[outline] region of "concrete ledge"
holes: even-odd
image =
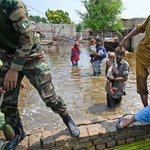
[[[51,44],[41,43],[40,45],[43,50],[46,51],[59,50],[59,48],[58,44]]]
[[[44,130],[44,128],[39,128],[29,131],[26,132],[27,134],[26,138],[20,143],[16,149],[19,150],[40,150],[44,149],[49,150],[102,150],[107,148],[111,148],[115,146],[119,146],[124,144],[146,139],[150,137],[150,126],[148,123],[144,123],[136,122],[122,130],[118,130],[115,125],[118,121],[119,117],[123,117],[119,115],[117,116],[112,116],[108,118],[103,118],[99,117],[95,119],[91,120],[79,121],[75,122],[78,124],[81,133],[79,137],[75,138],[72,137],[68,129],[61,130],[49,131]],[[133,116],[128,116],[131,117]]]

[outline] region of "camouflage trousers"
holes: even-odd
[[[47,107],[51,107],[52,110],[56,113],[60,114],[65,111],[67,110],[66,105],[60,96],[57,95],[53,86],[52,81],[50,70],[49,68],[50,68],[47,62],[37,63],[39,64],[34,63],[30,64],[25,64],[22,70],[23,71],[18,72],[18,75],[17,86],[14,90],[8,91],[5,93],[3,101],[1,108],[1,110],[5,115],[5,119],[6,123],[11,125],[13,126],[17,124],[20,120],[19,112],[18,107],[18,99],[20,88],[20,83],[25,75],[29,80],[32,85],[36,88],[39,94],[42,99],[46,104]],[[5,75],[9,69],[11,63],[7,61],[4,61],[1,69],[0,76],[0,83],[2,87],[3,85]]]

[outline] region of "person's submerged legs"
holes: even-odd
[[[115,103],[116,105],[115,101],[111,96],[111,94],[110,96],[107,92],[107,107],[110,108],[115,108]]]
[[[75,65],[78,65],[78,61],[77,60]]]

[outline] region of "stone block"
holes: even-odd
[[[100,131],[99,124],[95,124],[91,125],[88,125],[87,127],[90,138],[90,140],[94,140],[98,138],[99,136]]]
[[[141,122],[136,121],[136,122],[133,123],[135,131],[136,130],[138,130],[142,128]]]
[[[57,146],[53,146],[55,147],[48,149],[51,150],[72,150],[72,147],[68,141],[65,145]]]
[[[134,142],[134,138],[128,138],[127,140],[126,138],[126,143],[130,143]]]
[[[95,146],[92,146],[85,149],[86,150],[95,150]]]
[[[19,144],[16,148],[15,150],[28,150],[28,137],[27,135],[23,141],[20,142],[22,143],[19,143]]]
[[[41,139],[43,144],[44,149],[49,148],[50,148],[54,147],[55,143],[54,134],[53,135],[52,131],[44,131]]]
[[[80,131],[79,140],[81,142],[85,142],[89,140],[89,135],[88,131],[87,126],[81,126],[79,127]]]
[[[26,132],[26,136],[28,136],[34,133],[40,132],[44,132],[45,128],[43,127],[38,127],[40,128],[36,128],[32,130],[28,130],[24,132]]]
[[[72,138],[70,133],[67,129],[65,130],[57,130],[53,131],[55,142],[57,147],[58,146],[65,145],[66,141],[68,141],[68,139]]]
[[[125,139],[130,138],[132,134],[132,132],[124,132],[126,133],[121,133],[115,136],[115,140],[117,141]]]
[[[117,129],[119,134],[122,133],[128,132],[128,131],[127,127],[125,127],[121,130]]]
[[[54,147],[46,150],[72,150],[72,148],[65,148],[62,146],[58,146]],[[43,150],[42,148],[41,150]],[[44,150],[45,150],[45,149],[44,148]]]
[[[44,127],[41,127],[33,129],[33,133],[40,132],[44,132],[45,128]]]
[[[94,124],[106,121],[108,119],[106,117],[102,117],[100,116],[96,118],[91,121],[92,123],[93,124]]]
[[[107,131],[109,131],[109,135],[112,136],[114,136],[118,134],[118,129],[117,131],[116,125],[118,121],[118,119],[116,120],[109,120],[107,121],[108,125],[106,127]]]
[[[150,126],[148,122],[144,122],[146,123],[141,123],[142,127],[142,129],[146,130],[150,130]]]
[[[146,135],[148,131],[144,130],[133,130],[132,137],[137,136],[139,136]]]
[[[78,150],[82,148],[87,148],[91,146],[92,146],[92,142],[90,141],[84,142],[74,141],[70,143],[70,147],[71,145],[73,149]]]
[[[93,123],[89,120],[79,120],[74,122],[79,126],[88,125]]]
[[[136,136],[134,137],[135,141],[139,141],[143,139],[143,136]]]
[[[106,137],[109,137],[109,130],[108,132],[107,127],[108,123],[104,122],[106,123],[102,122],[104,123],[99,124],[100,132],[100,137],[104,137],[102,138]]]
[[[36,150],[41,147],[41,141],[40,141],[42,134],[40,131],[39,133],[35,133],[29,136],[29,148],[27,149],[32,150]]]
[[[108,141],[107,146],[108,148],[112,147],[116,145],[116,141],[114,140],[113,140],[109,142]]]
[[[131,124],[130,125],[126,127],[127,131],[132,131],[134,128],[134,124],[133,123]]]
[[[148,139],[150,136],[149,134],[145,134],[147,135],[143,135],[143,140]]]
[[[99,145],[104,144],[112,140],[111,137],[101,138],[102,137],[98,138],[98,139],[93,141],[94,145]]]
[[[104,150],[105,148],[105,144],[100,144],[102,145],[98,145],[96,146],[96,150]]]
[[[125,144],[125,140],[119,140],[121,141],[117,141],[117,145],[119,145],[117,146]]]
[[[141,122],[142,128],[144,128],[146,126],[150,127],[149,123],[147,122]]]

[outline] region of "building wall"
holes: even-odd
[[[59,32],[60,32],[60,33],[59,37],[62,38],[68,38],[73,37],[71,38],[76,38],[76,25],[72,24],[58,24],[42,23],[31,23],[31,26],[32,30],[37,30],[41,31],[42,34],[45,35],[45,39],[48,40],[53,40],[53,38],[58,36]]]
[[[138,42],[142,40],[145,35],[145,33],[139,33],[138,35],[133,38],[132,50],[133,48],[134,50],[135,53],[136,51],[138,46]],[[136,28],[137,24],[140,24],[145,21],[146,18],[135,18],[135,26]]]
[[[124,34],[123,33],[123,37],[125,36],[132,30],[137,27],[137,24],[140,24],[145,21],[146,18],[133,18],[131,19],[123,19],[123,22],[125,29],[129,31],[129,32],[128,32]],[[127,50],[128,50],[132,52],[136,52],[137,46],[138,48],[138,43],[145,35],[145,33],[141,33],[136,36],[132,37],[132,39],[129,39],[127,42]],[[130,49],[131,47],[131,50]]]

